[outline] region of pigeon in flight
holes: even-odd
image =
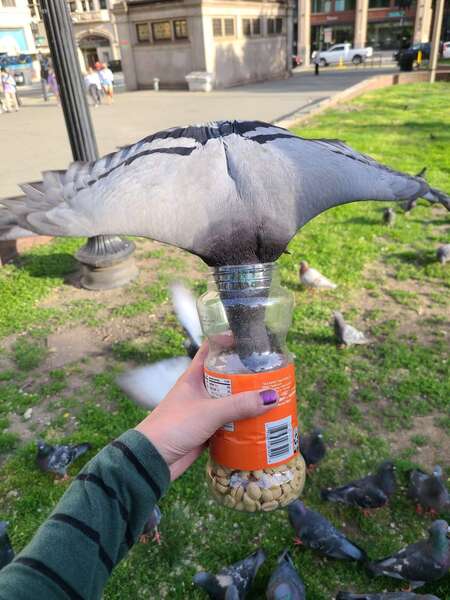
[[[0,521],[0,570],[12,561],[15,555],[7,530],[9,524],[4,521]]]
[[[367,565],[370,574],[377,576],[382,575],[408,581],[413,589],[420,587],[426,583],[438,580],[445,576],[450,567],[450,558],[448,534],[449,530],[447,522],[443,520],[436,520],[429,529],[429,537],[406,547],[391,556],[372,562]]]
[[[346,559],[365,562],[367,558],[365,551],[358,546],[339,531],[323,516],[319,513],[309,509],[299,500],[297,500],[288,505],[288,510],[289,520],[297,535],[295,543],[299,545],[303,545],[316,551],[321,555],[337,559]]]
[[[429,594],[422,595],[411,592],[400,591],[396,592],[366,593],[361,594],[349,592],[341,592],[336,595],[336,600],[440,600],[436,596]]]
[[[299,449],[304,459],[309,473],[312,473],[315,469],[320,461],[325,457],[326,451],[326,447],[323,438],[323,431],[319,428],[315,428],[309,436],[305,436],[299,433]]]
[[[334,329],[339,347],[348,346],[359,344],[369,344],[370,340],[366,337],[364,333],[360,331],[351,325],[345,322],[343,315],[337,310],[334,314]]]
[[[202,332],[196,304],[196,300],[192,293],[182,283],[175,283],[170,286],[172,303],[178,320],[187,334],[187,338],[184,344],[188,355],[158,361],[152,364],[133,369],[119,376],[117,382],[120,388],[137,404],[148,410],[154,409],[172,388],[178,379],[187,369],[201,344]]]
[[[446,244],[441,246],[437,249],[436,254],[438,261],[442,264],[444,264],[450,261],[450,244]]]
[[[147,544],[150,539],[154,539],[158,545],[161,544],[161,536],[158,529],[162,516],[161,511],[158,505],[155,505],[151,513],[144,526],[143,532],[140,536],[139,541],[142,543]]]
[[[410,472],[410,480],[408,492],[408,496],[416,502],[416,509],[419,514],[424,510],[429,511],[431,515],[435,516],[440,513],[445,509],[450,507],[450,499],[449,492],[443,480],[443,472],[440,466],[436,465],[431,476],[419,469],[415,469]]]
[[[293,563],[289,552],[285,549],[278,559],[278,563],[269,580],[266,591],[266,600],[306,600],[305,586],[298,573]]]
[[[308,266],[310,265],[305,261],[300,262],[300,283],[304,286],[308,288],[317,289],[335,289],[337,285],[324,276],[317,270]]]
[[[444,204],[450,211],[450,197],[430,186],[423,178],[398,172],[336,140],[301,138],[282,128],[259,121],[218,121],[201,125],[173,128],[148,135],[136,143],[91,162],[75,162],[65,171],[45,171],[41,182],[22,184],[23,199],[1,199],[0,231],[16,226],[42,235],[86,237],[113,234],[141,236],[180,247],[200,257],[210,266],[272,262],[279,257],[298,230],[314,217],[332,207],[361,200],[405,201],[420,197]]]
[[[222,569],[217,575],[205,572],[200,572],[195,575],[193,579],[194,583],[204,590],[212,600],[231,600],[235,599],[243,600],[249,591],[258,570],[267,557],[262,549],[258,550],[244,559]]]
[[[363,509],[364,514],[368,514],[368,511],[385,506],[396,489],[395,465],[390,461],[384,461],[378,468],[376,472],[360,479],[352,481],[345,485],[333,489],[329,488],[321,491],[321,496],[323,500],[355,506]]]
[[[87,443],[72,445],[58,445],[54,446],[46,443],[41,440],[37,440],[37,450],[36,461],[39,468],[43,471],[50,472],[59,476],[64,480],[68,479],[67,468],[79,457],[91,449],[91,444]]]

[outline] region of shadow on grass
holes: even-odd
[[[17,266],[27,272],[30,276],[38,278],[65,278],[69,275],[75,272],[78,268],[79,264],[73,256],[69,253],[61,252],[62,253],[42,254],[32,254],[19,257],[15,262]]]
[[[382,217],[381,215],[379,219],[377,219],[372,217],[372,218],[365,216],[357,216],[346,220],[345,223],[348,224],[365,225],[370,226],[379,225],[383,224]]]
[[[389,261],[393,260],[402,262],[406,264],[413,265],[420,267],[425,267],[432,264],[436,263],[436,255],[434,251],[426,250],[420,250],[414,251],[410,250],[406,250],[401,252],[391,253],[386,256]]]
[[[297,344],[304,346],[314,346],[319,345],[336,347],[336,341],[335,337],[331,334],[305,333],[292,333],[294,334],[289,334],[288,341]]]

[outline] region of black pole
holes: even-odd
[[[98,157],[97,145],[84,87],[84,82],[79,63],[68,4],[65,0],[40,0],[43,18],[53,65],[59,86],[61,102],[73,157],[77,161],[95,161]],[[106,289],[126,284],[138,274],[132,255],[135,247],[134,243],[116,236],[97,236],[88,240],[87,244],[80,249],[76,256],[83,266],[82,286],[92,289]]]

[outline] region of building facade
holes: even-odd
[[[432,17],[432,0],[298,0],[298,48],[304,62],[309,63],[311,52],[337,43],[350,42],[356,47],[372,46],[375,51],[394,50],[411,42],[426,42],[430,40]]]
[[[117,35],[117,30],[112,15],[113,0],[75,0],[67,2],[71,14],[81,67],[84,70],[98,61],[107,63],[120,59],[120,48]],[[29,0],[29,6],[33,21],[33,29],[38,51],[48,54],[48,46],[38,0]]]
[[[34,54],[36,51],[34,37],[32,31],[32,20],[28,6],[27,0],[0,0],[0,54],[5,54],[11,56],[17,56],[21,54]]]
[[[287,76],[290,70],[292,42],[292,8],[287,0],[272,1],[260,0],[228,0],[219,2],[212,0],[130,0],[115,5],[114,12],[121,48],[123,72],[128,90],[153,87],[153,79],[157,77],[165,88],[177,88],[186,87],[185,76],[194,71],[213,73],[215,88],[223,88],[245,82],[256,81]]]

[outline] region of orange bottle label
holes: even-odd
[[[247,391],[273,389],[277,391],[280,399],[278,405],[267,413],[258,417],[229,423],[216,432],[210,441],[210,452],[213,460],[232,469],[243,470],[259,470],[289,462],[298,451],[298,425],[294,366],[291,364],[285,367],[267,372],[252,374],[223,374],[204,368],[205,385],[210,396],[216,398]]]

